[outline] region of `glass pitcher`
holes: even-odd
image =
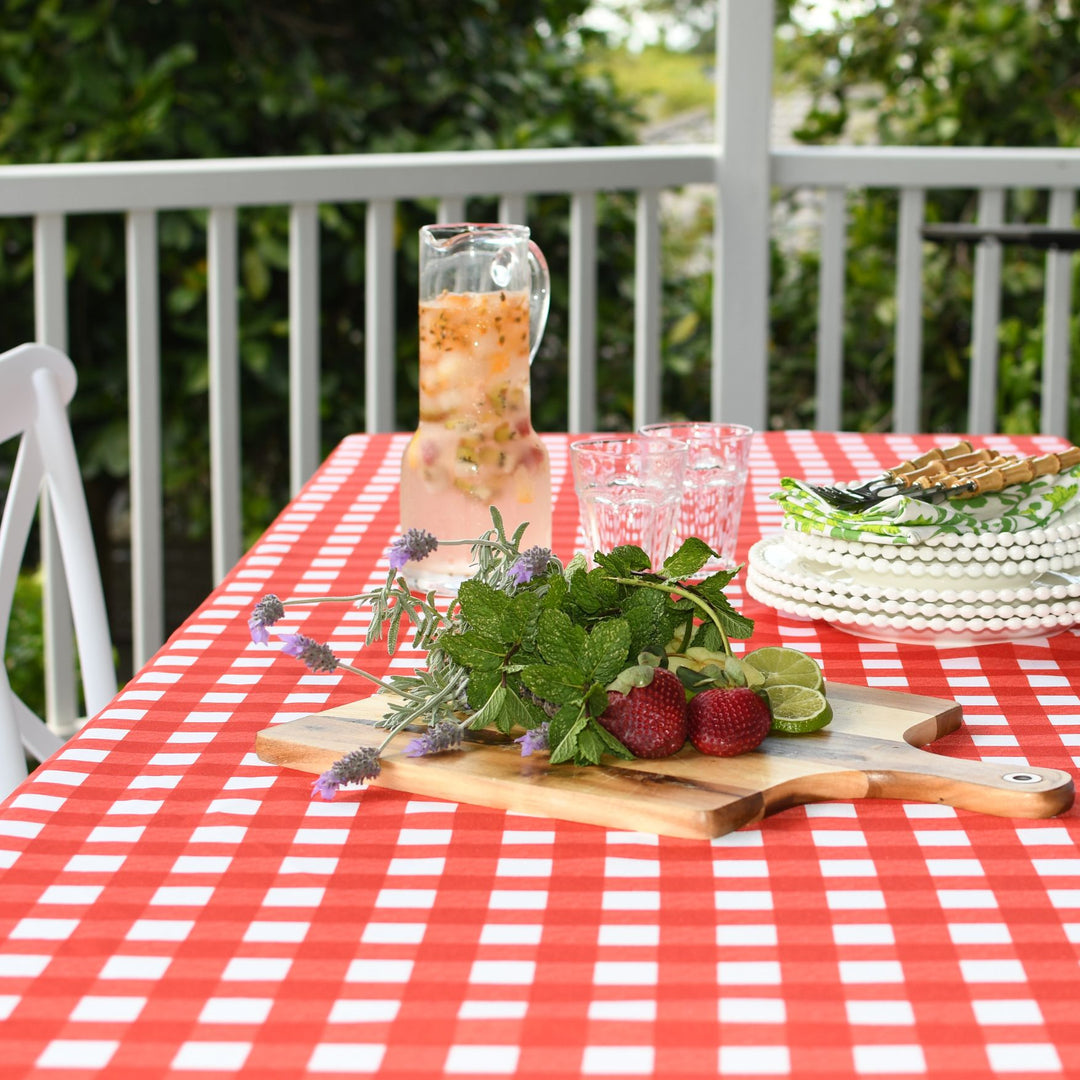
[[[531,423],[529,368],[545,327],[549,303],[549,274],[545,259],[524,225],[467,223],[424,226],[419,233],[419,425],[403,455],[401,474],[401,528],[424,529],[440,539],[476,539],[491,528],[490,505],[499,507],[509,536],[523,522],[529,523],[521,548],[551,544],[551,487],[548,454]],[[413,589],[452,592],[473,573],[469,545],[441,546],[422,560],[408,563],[403,571]]]

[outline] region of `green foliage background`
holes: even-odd
[[[367,0],[360,6],[348,0],[150,0],[4,0],[0,22],[0,163],[107,161],[614,144],[633,141],[631,108],[601,73],[587,73],[565,35],[586,0]],[[70,350],[81,375],[72,415],[106,577],[114,570],[112,521],[122,516],[127,480],[126,349],[123,224],[118,216],[83,215],[68,219]],[[183,211],[159,215],[162,320],[164,496],[168,542],[175,551],[203,544],[209,527],[205,213]],[[240,212],[240,335],[244,520],[249,538],[257,535],[287,498],[287,210],[283,207]],[[364,208],[351,204],[321,207],[322,425],[324,448],[364,426],[363,350]],[[565,426],[566,200],[537,200],[529,215],[555,274],[554,312],[535,371],[538,427]],[[409,429],[416,421],[415,229],[435,216],[434,205],[400,205],[398,425]],[[5,298],[6,344],[33,339],[31,223],[0,218],[0,288]],[[604,239],[600,326],[619,328],[624,272],[630,265],[633,241],[625,201],[613,197],[600,208]],[[174,622],[188,612],[210,583],[187,568],[168,589]],[[631,367],[631,348],[626,330],[617,328],[602,344],[612,374]],[[494,207],[470,204],[470,216],[493,219]],[[119,589],[128,570],[121,560],[115,570]]]
[[[973,0],[960,4],[938,0],[892,0],[840,21],[834,30],[782,39],[778,60],[813,94],[813,107],[798,137],[810,143],[830,143],[853,131],[857,118],[871,117],[880,144],[939,146],[1072,147],[1080,141],[1080,16],[1077,3],[1037,0],[1021,3]],[[861,430],[889,429],[893,373],[895,244],[898,204],[896,192],[857,192],[849,198],[844,349],[846,368],[843,427]],[[924,247],[923,383],[921,428],[932,431],[967,431],[974,251],[965,243]],[[1003,254],[998,411],[1004,432],[1038,431],[1045,253],[1005,246]],[[812,423],[813,386],[808,359],[815,327],[817,252],[775,253],[773,264],[773,339],[770,363],[771,423],[778,428]],[[976,191],[930,191],[926,209],[927,221],[975,222]],[[1046,222],[1046,192],[1010,192],[1005,217],[1012,222]],[[1075,364],[1070,399],[1070,425],[1073,441],[1080,440],[1080,375]],[[1071,354],[1079,355],[1080,318],[1071,322]]]
[[[635,141],[638,118],[626,89],[616,89],[602,43],[578,26],[588,0],[367,0],[362,6],[343,0],[0,0],[0,164],[625,144]],[[845,137],[858,116],[871,115],[882,144],[1069,146],[1080,136],[1080,22],[1073,1],[891,0],[816,33],[790,33],[788,0],[779,0],[777,52],[780,85],[809,87],[815,103],[799,137],[822,144]],[[207,590],[208,473],[205,215],[187,211],[159,215],[165,505],[168,542],[182,568],[166,580],[171,622],[178,621]],[[123,232],[119,217],[86,215],[68,220],[70,347],[81,377],[72,415],[104,568],[120,595],[128,572],[122,549],[127,450]],[[244,519],[248,537],[255,537],[287,498],[287,224],[285,207],[240,212],[240,334]],[[893,371],[896,195],[860,191],[850,197],[845,323],[845,428],[888,429]],[[345,204],[321,207],[322,427],[324,450],[364,424],[364,208]],[[692,418],[706,415],[711,324],[710,207],[705,204],[666,223],[663,306],[665,411]],[[966,429],[973,253],[967,246],[927,247],[924,263],[924,428],[941,431]],[[818,259],[816,251],[773,243],[769,423],[775,428],[812,426]],[[600,201],[599,427],[627,427],[631,416],[633,208],[617,193]],[[1043,255],[1010,247],[1005,254],[999,397],[1004,430],[1034,430],[1038,421]],[[553,313],[533,373],[535,422],[548,431],[566,424],[567,199],[531,199],[528,218],[553,270]],[[416,420],[415,229],[436,215],[433,203],[399,205],[397,426],[410,429]],[[0,218],[0,288],[5,298],[5,347],[33,337],[31,223]],[[927,201],[930,220],[974,220],[975,193],[935,191]],[[1020,191],[1009,202],[1011,221],[1045,220],[1045,195]],[[703,80],[714,42],[706,31],[683,79]],[[650,9],[689,15],[693,0],[639,0]],[[1080,438],[1080,390],[1072,391],[1073,439]],[[475,199],[468,216],[491,219],[496,206]]]

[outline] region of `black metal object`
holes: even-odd
[[[935,242],[978,242],[990,239],[996,240],[1004,245],[1023,246],[1043,250],[1080,251],[1080,229],[1037,225],[1010,225],[984,226],[976,224],[922,225],[921,232],[923,239]]]

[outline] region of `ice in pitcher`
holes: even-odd
[[[444,293],[419,305],[420,423],[405,452],[402,464],[402,520],[441,539],[477,538],[491,527],[490,505],[498,506],[510,535],[524,520],[530,523],[521,546],[551,545],[550,470],[546,448],[531,426],[529,384],[529,293],[505,291]],[[414,588],[452,590],[470,574],[471,550],[468,546],[441,547],[423,560],[406,566],[406,575]]]

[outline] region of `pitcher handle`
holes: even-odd
[[[534,241],[529,240],[528,257],[531,273],[530,306],[530,365],[535,357],[546,325],[550,303],[550,279],[549,270],[543,253]]]

